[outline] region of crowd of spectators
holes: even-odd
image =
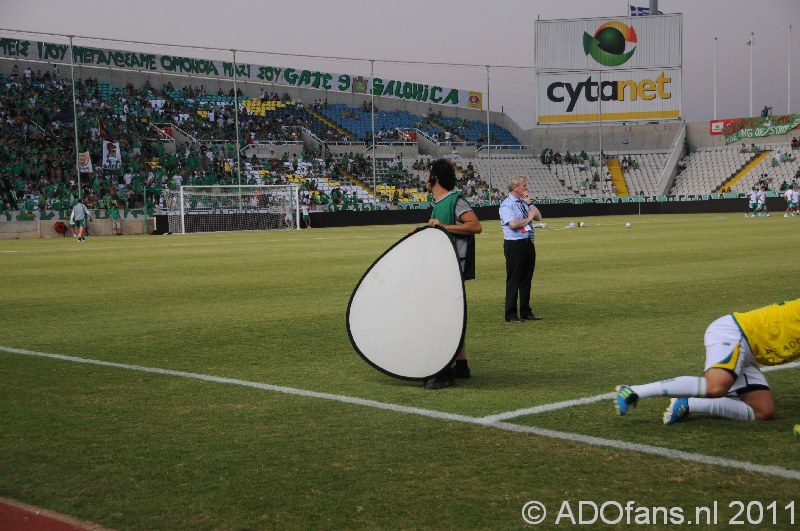
[[[568,164],[577,165],[578,169],[582,171],[587,170],[589,166],[597,166],[597,162],[593,156],[591,157],[583,150],[578,154],[572,154],[568,151],[562,156],[559,151],[554,153],[552,148],[545,148],[540,155],[540,160],[544,165],[559,164],[557,165]]]
[[[138,208],[159,203],[162,188],[174,188],[183,184],[231,184],[235,182],[236,138],[232,88],[227,102],[220,88],[217,101],[210,103],[205,86],[186,86],[177,91],[169,82],[157,90],[147,84],[137,89],[131,83],[120,89],[90,78],[76,81],[75,113],[73,113],[71,84],[62,79],[57,66],[44,73],[27,68],[20,74],[15,64],[8,76],[0,75],[0,125],[3,131],[0,141],[0,210],[67,209],[84,195],[90,208],[105,208],[115,203],[125,208]],[[240,148],[256,143],[300,142],[300,127],[312,129],[318,136],[339,139],[337,134],[303,111],[302,106],[290,105],[288,95],[267,94],[262,91],[261,100],[283,103],[268,112],[255,113],[244,102],[240,103],[239,126],[243,133]],[[272,158],[265,161],[254,157],[246,161],[243,182],[254,185],[260,178],[258,168],[270,169],[270,182],[286,182],[285,176],[292,169],[283,160]],[[175,124],[194,141],[172,154],[166,148],[174,132],[160,124]],[[76,117],[79,151],[88,153],[94,171],[76,174],[75,134],[73,123]],[[118,168],[103,167],[103,144],[118,142],[121,160]],[[325,105],[322,99],[314,105]]]
[[[462,191],[466,199],[473,205],[478,205],[487,200],[498,200],[502,199],[499,190],[495,188],[490,191],[488,185],[475,170],[471,162],[468,162],[466,168],[460,164],[456,164],[457,174],[457,184]]]
[[[90,208],[144,208],[160,204],[163,190],[186,185],[236,184],[236,153],[249,145],[264,143],[300,143],[301,128],[309,129],[324,141],[337,141],[342,136],[307,111],[301,102],[262,89],[258,99],[240,96],[238,113],[234,112],[236,98],[232,87],[226,95],[221,88],[212,94],[203,85],[176,87],[169,81],[157,89],[149,84],[118,87],[90,78],[76,80],[74,110],[70,80],[63,79],[57,66],[35,72],[28,66],[21,73],[15,64],[9,75],[0,74],[0,186],[0,210],[67,210],[82,196]],[[357,152],[315,161],[318,154],[302,153],[299,159],[286,156],[262,158],[264,153],[254,149],[250,157],[243,155],[242,184],[283,183],[305,162],[308,177],[300,183],[309,203],[344,204],[358,200],[345,189],[317,188],[321,178],[345,182],[350,175],[363,183],[372,181],[372,160]],[[425,191],[425,179],[419,177],[425,163],[416,159],[411,169],[401,157],[379,163],[380,183],[396,187],[398,194],[389,201],[417,200]],[[458,168],[459,185],[472,202],[480,202],[500,193],[489,189],[469,163],[465,168],[454,159]],[[76,128],[78,152],[87,154],[93,170],[76,173]],[[104,165],[104,148],[118,144],[119,165]],[[558,163],[586,164],[586,155],[556,154]],[[400,130],[382,127],[377,134],[379,140],[401,140]],[[450,122],[442,140],[451,141],[450,133],[468,125],[465,119]],[[317,110],[327,108],[327,101],[319,99],[309,106]],[[189,142],[175,143],[177,127]],[[442,120],[441,113],[430,112],[426,120]],[[241,138],[238,146],[235,140],[237,119]],[[371,110],[365,100],[365,110]]]
[[[748,153],[758,153],[761,151],[753,142],[749,148],[743,141],[741,148],[739,149],[739,153],[745,154]]]
[[[226,97],[220,88],[214,98],[209,98],[203,86],[193,88],[189,86],[177,91],[169,83],[163,86],[160,94],[153,94],[151,89],[146,96],[152,104],[161,120],[177,124],[197,140],[214,140],[235,138],[236,116],[234,112],[234,93],[232,87]],[[238,118],[240,131],[244,131],[245,135],[242,139],[242,145],[264,142],[272,143],[277,142],[301,141],[299,128],[306,128],[323,140],[338,140],[339,134],[305,111],[301,101],[293,102],[287,92],[280,96],[275,92],[268,94],[262,89],[258,98],[247,99],[237,88],[239,97]],[[319,109],[325,104],[320,100],[311,106]]]
[[[620,163],[621,168],[623,172],[627,172],[631,169],[639,169],[639,164],[632,156],[624,156]]]
[[[0,208],[16,210],[23,206],[46,205],[47,196],[42,195],[46,190],[53,196],[69,199],[71,190],[76,190],[75,155],[72,127],[67,127],[71,121],[71,101],[65,93],[64,85],[56,68],[43,74],[28,67],[20,74],[15,70],[0,83],[0,120],[2,127],[0,138]]]
[[[757,181],[756,186],[759,190],[763,186],[765,190],[769,191],[771,189],[774,178],[770,176],[766,173],[762,173],[759,177]]]
[[[569,164],[574,166],[581,172],[586,171],[588,175],[580,181],[580,187],[582,191],[595,190],[602,190],[603,194],[610,195],[616,195],[617,191],[614,185],[609,171],[605,166],[605,160],[609,157],[601,152],[599,158],[588,155],[585,150],[573,155],[569,150],[563,155],[558,152],[554,152],[552,148],[545,148],[540,155],[540,161],[544,164],[549,166],[554,164],[559,165]],[[620,167],[623,173],[639,167],[638,162],[632,157],[625,155],[620,162]]]

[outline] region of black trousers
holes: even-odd
[[[535,269],[536,255],[534,242],[527,239],[522,240],[504,240],[504,254],[506,262],[506,274],[505,319],[529,316],[533,313],[530,304],[530,294],[533,274]],[[519,316],[517,312],[517,304],[519,300]]]

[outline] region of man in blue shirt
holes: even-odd
[[[506,262],[506,276],[505,317],[507,322],[518,323],[524,320],[542,320],[540,316],[534,315],[530,305],[530,293],[536,258],[532,221],[540,221],[542,217],[540,211],[533,205],[529,196],[526,178],[522,176],[512,176],[508,183],[509,195],[500,205],[499,212],[504,238],[504,254]],[[519,299],[519,315],[517,311],[517,303]]]

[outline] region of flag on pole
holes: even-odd
[[[651,14],[649,7],[643,7],[631,5],[629,3],[629,16],[646,16]],[[663,14],[661,11],[656,11],[655,15],[659,15]]]
[[[747,40],[746,46],[750,47],[754,46],[754,44],[753,40],[749,40],[748,42]]]

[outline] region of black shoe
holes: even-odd
[[[537,315],[532,314],[530,315],[524,316],[523,315],[522,320],[531,321],[537,321],[542,320],[542,317]]]
[[[522,321],[523,320],[517,317],[513,317],[509,318],[508,317],[505,319],[507,323],[521,323]]]
[[[447,367],[435,375],[433,379],[424,381],[424,388],[430,390],[436,390],[446,388],[455,385],[455,380],[453,370],[451,367]]]
[[[453,375],[455,378],[468,379],[471,377],[471,373],[470,369],[466,360],[457,360],[455,364],[452,369],[453,371]]]

